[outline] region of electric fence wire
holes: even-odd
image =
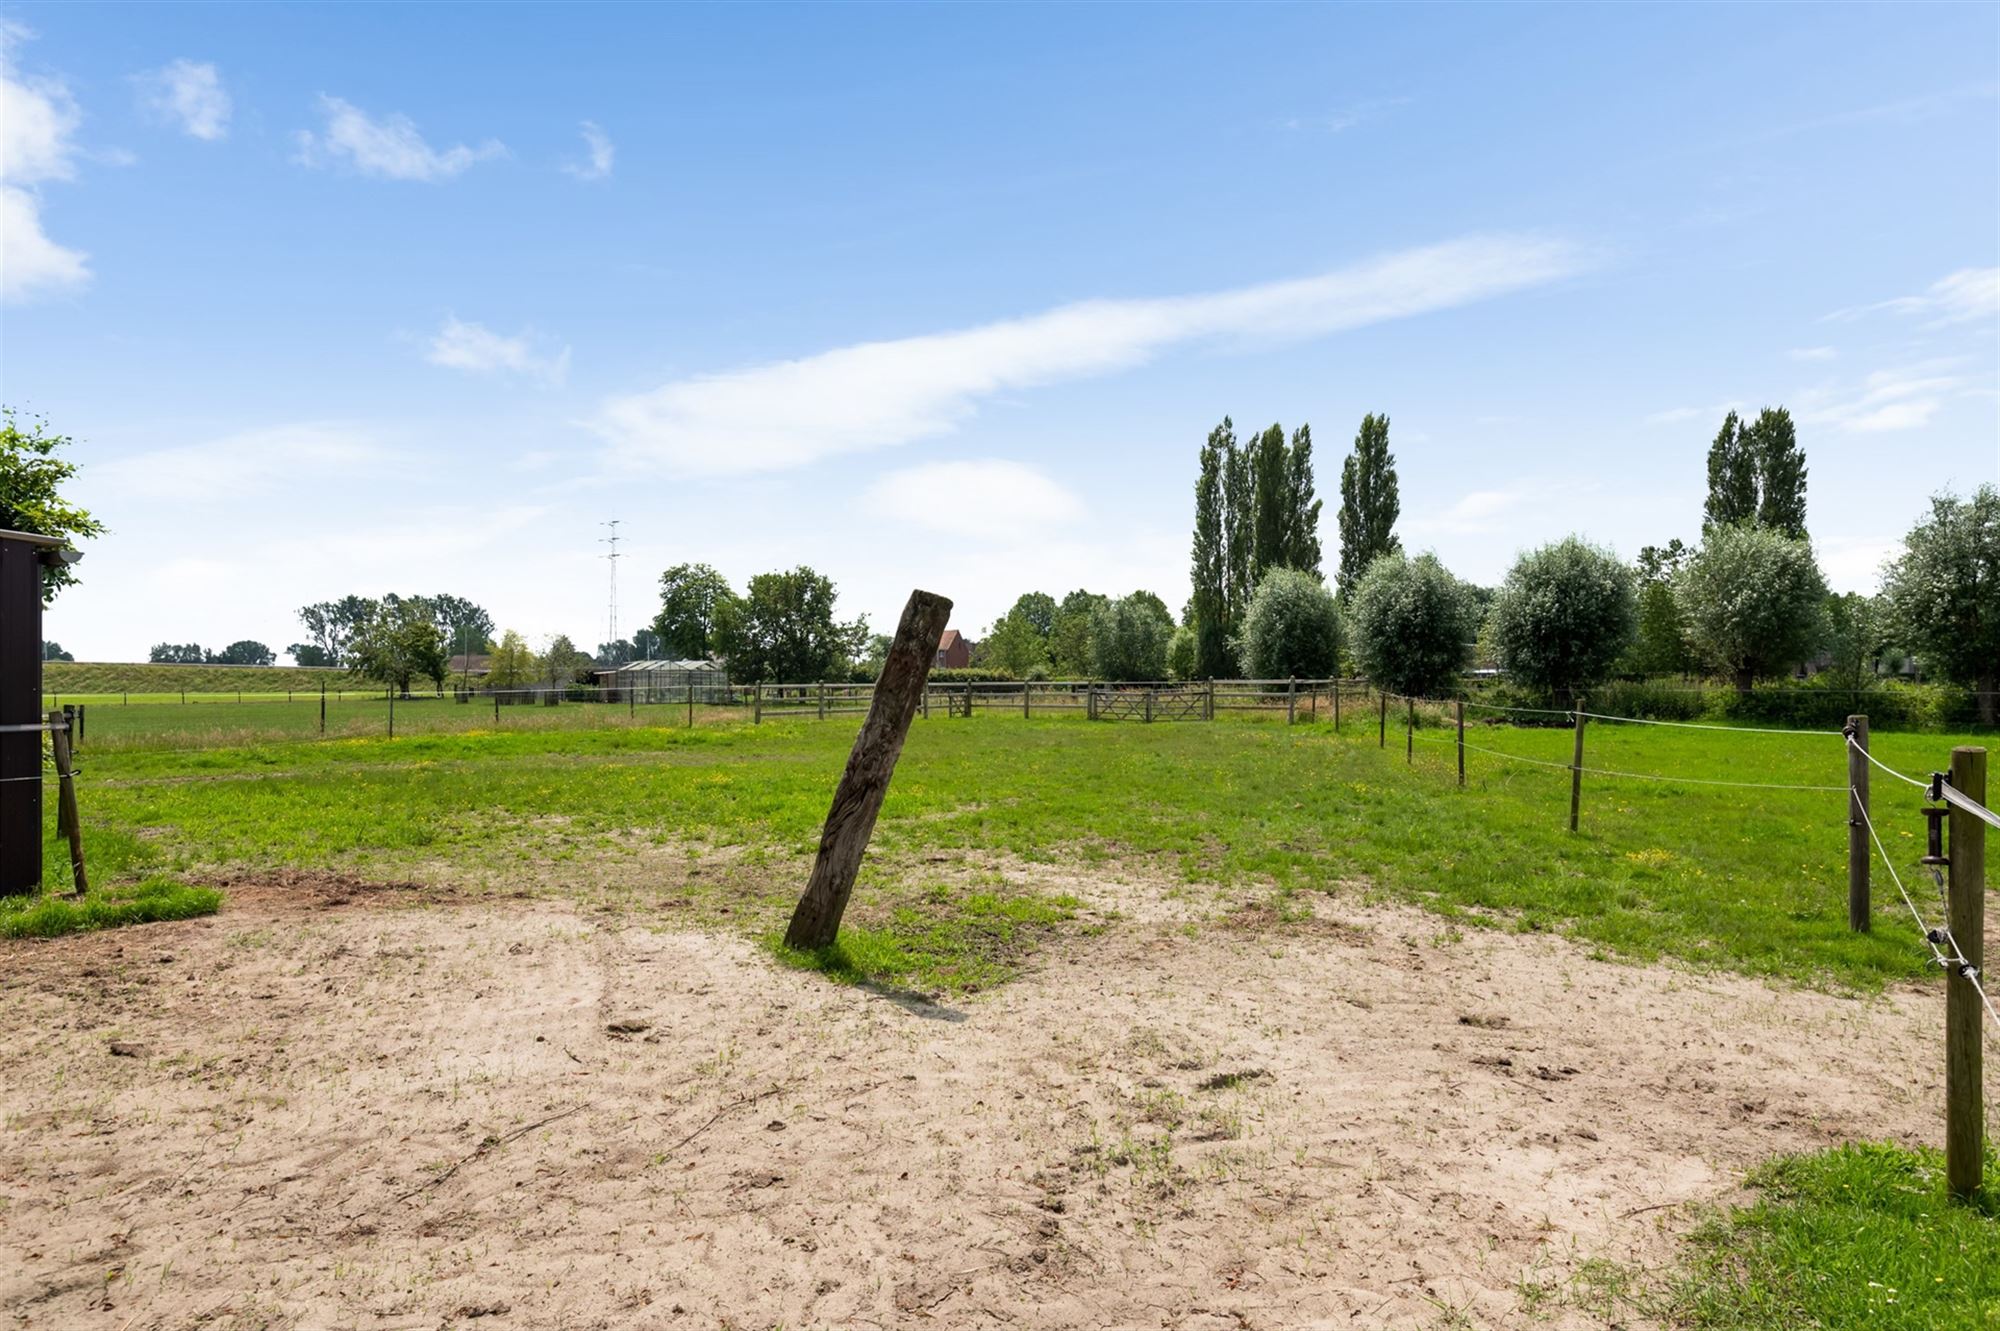
[[[1948,971],[1954,970],[1971,984],[1987,1013],[1995,1033],[2000,1033],[2000,1013],[1983,987],[1979,970],[1966,957],[1948,925],[1934,929],[1927,923],[1908,892],[1872,821],[1857,789],[1850,787],[1851,804],[1857,810],[1882,861],[1918,928],[1937,965]],[[1948,955],[1939,945],[1940,940],[1950,944],[1951,951]]]
[[[1578,768],[1573,764],[1529,757],[1466,742],[1464,746],[1468,751],[1483,753],[1509,760],[1564,771],[1580,771],[1586,774],[1619,778],[1751,789],[1800,791],[1807,792],[1845,792],[1847,786],[1733,781],[1720,779],[1630,772],[1589,766]],[[1455,746],[1455,738],[1420,736],[1416,738],[1423,743]]]
[[[1857,742],[1851,734],[1847,738],[1847,744],[1849,748],[1859,753],[1873,765],[1889,775],[1912,786],[1928,791],[1930,783],[1909,776],[1885,764]]]
[[[1613,722],[1745,734],[1785,735],[1819,737],[1835,737],[1845,735],[1845,731],[1747,727],[1616,716],[1585,711],[1580,714],[1593,719]]]

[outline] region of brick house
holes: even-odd
[[[946,628],[941,638],[934,663],[934,668],[967,668],[970,664],[970,644],[957,629]]]

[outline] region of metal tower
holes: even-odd
[[[608,545],[610,551],[605,555],[610,567],[608,606],[608,631],[607,642],[613,644],[618,643],[618,601],[617,562],[621,557],[618,547],[620,539],[617,529],[621,522],[615,519],[599,524],[609,527],[610,535],[599,542]]]

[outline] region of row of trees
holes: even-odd
[[[680,564],[660,576],[662,607],[652,626],[661,654],[675,658],[705,659],[715,655],[727,659],[731,680],[740,683],[818,680],[841,676],[869,657],[873,644],[865,618],[843,621],[836,617],[837,589],[830,579],[807,566],[752,576],[740,595],[720,573],[707,564]]]
[[[150,648],[149,661],[153,663],[242,665],[267,666],[276,663],[276,654],[263,643],[255,640],[239,640],[218,651],[205,649],[196,643],[181,644],[159,643]]]
[[[1281,425],[1274,424],[1239,447],[1231,419],[1226,416],[1202,445],[1196,495],[1191,600],[1186,614],[1194,631],[1196,668],[1210,674],[1228,673],[1231,641],[1240,629],[1253,590],[1269,569],[1288,568],[1318,574],[1322,555],[1317,526],[1322,504],[1314,495],[1311,426],[1302,424],[1288,440]]]

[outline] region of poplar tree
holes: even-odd
[[[1806,469],[1804,455],[1797,441],[1794,423],[1788,411],[1782,407],[1763,409],[1754,423],[1743,430],[1757,466],[1759,490],[1757,522],[1799,540],[1806,537]]]
[[[1323,503],[1315,497],[1310,426],[1302,424],[1293,434],[1289,452],[1286,496],[1289,513],[1289,537],[1284,564],[1318,579],[1321,575],[1322,550],[1318,535],[1318,522]]]
[[[1758,517],[1758,463],[1753,440],[1741,424],[1737,413],[1733,410],[1728,413],[1709,451],[1707,461],[1708,494],[1704,508],[1704,529],[1754,523]]]
[[[1394,459],[1388,448],[1389,417],[1370,413],[1364,417],[1351,452],[1342,465],[1339,525],[1341,549],[1338,579],[1343,596],[1351,594],[1365,568],[1376,558],[1402,550],[1393,530],[1400,510]]]
[[[1225,504],[1226,474],[1234,447],[1232,423],[1228,418],[1209,433],[1200,453],[1192,555],[1190,612],[1195,636],[1194,677],[1213,678],[1225,671],[1230,658],[1228,604],[1228,516]]]
[[[1253,588],[1267,570],[1285,565],[1289,551],[1289,461],[1283,427],[1275,423],[1255,438],[1249,446],[1254,478],[1255,506],[1253,522],[1253,545],[1249,582]]]
[[[1225,620],[1233,636],[1254,588],[1253,561],[1255,542],[1255,484],[1250,449],[1237,447],[1232,433],[1224,454],[1224,527],[1226,536],[1225,555],[1224,608]]]

